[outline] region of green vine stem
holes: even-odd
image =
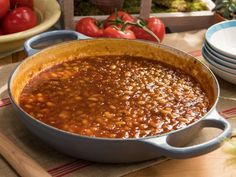
[[[115,25],[122,25],[121,30],[122,31],[124,32],[126,28],[127,25],[137,26],[137,27],[141,28],[146,32],[156,39],[156,40],[159,44],[161,42],[157,35],[151,31],[151,30],[146,27],[146,24],[144,20],[139,18],[138,18],[136,22],[132,22],[126,21],[127,22],[122,21],[122,19],[118,16],[118,12],[116,8],[115,10],[115,20],[109,20],[108,23],[112,25],[112,24]]]
[[[136,26],[143,29],[143,30],[155,38],[159,44],[161,42],[157,35],[151,31],[151,30],[147,28],[145,22],[141,19],[137,19],[137,21],[135,22],[127,22],[129,21],[124,22],[122,26],[121,31],[124,31],[127,25],[131,25]]]

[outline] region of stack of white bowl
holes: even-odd
[[[230,20],[232,21],[227,21],[215,24],[208,29],[205,35],[205,41],[202,50],[202,54],[209,66],[215,74],[231,83],[236,84],[236,20]]]

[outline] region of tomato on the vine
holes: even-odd
[[[26,30],[31,28],[37,25],[37,18],[35,12],[30,9],[31,8],[24,7],[20,7],[15,9],[6,16],[4,17],[2,25],[2,29],[5,35],[6,34],[10,34]]]
[[[121,38],[132,39],[136,39],[135,35],[134,34],[131,30],[127,29],[121,29],[121,27],[114,26],[110,26],[108,27],[104,30],[104,32],[103,37],[114,38]]]
[[[110,15],[104,22],[104,28],[105,28],[111,25],[122,26],[122,23],[129,22],[134,22],[135,20],[136,19],[129,14],[123,11],[117,11],[119,12],[115,12]],[[130,27],[128,26],[127,26],[128,28]]]
[[[155,17],[149,18],[145,21],[141,19],[140,18],[136,19],[127,13],[122,11],[116,11],[110,15],[105,21],[101,22],[100,22],[93,18],[89,17],[82,18],[76,25],[76,31],[77,31],[85,35],[92,37],[109,37],[116,38],[141,39],[154,41],[159,43],[163,40],[165,33],[165,26],[161,20]]]
[[[155,17],[150,17],[152,18],[149,18],[145,21],[140,21],[144,24],[142,25],[147,28],[153,32],[160,40],[161,41],[163,40],[165,33],[165,26],[163,22],[159,19]],[[157,41],[157,39],[147,32],[142,28],[138,26],[132,26],[131,29],[134,33],[136,37],[136,38],[141,39],[149,40],[153,41]]]
[[[9,0],[0,0],[0,19],[4,17],[7,13],[9,9],[10,5],[10,4]]]
[[[19,7],[27,7],[33,10],[33,3],[34,5],[33,0],[10,0],[10,4],[11,8],[14,8],[12,9]]]
[[[89,17],[84,18],[80,19],[76,25],[76,31],[77,31],[85,35],[92,37],[101,37],[103,34],[103,29],[99,27],[99,23],[96,19]]]

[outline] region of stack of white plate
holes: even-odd
[[[205,41],[202,50],[202,54],[205,59],[214,73],[225,80],[234,84],[236,84],[236,20],[230,20],[232,21],[227,21],[215,24],[208,29],[205,35]]]

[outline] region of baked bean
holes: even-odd
[[[26,104],[26,105],[23,106],[30,109],[33,108],[31,105]]]
[[[46,102],[46,105],[50,107],[51,107],[55,106],[55,104],[51,102]]]
[[[119,138],[136,138],[163,134],[186,126],[196,121],[204,115],[209,110],[209,103],[208,98],[201,86],[194,78],[180,70],[158,62],[153,60],[149,60],[144,58],[127,56],[102,56],[98,57],[92,57],[76,58],[54,66],[41,72],[35,77],[32,78],[22,91],[19,102],[21,107],[32,116],[52,126],[71,132],[83,135],[96,137]]]
[[[116,107],[112,105],[109,106],[109,107],[114,110],[116,109]]]
[[[89,97],[88,100],[93,101],[98,101],[98,99],[94,97]]]

